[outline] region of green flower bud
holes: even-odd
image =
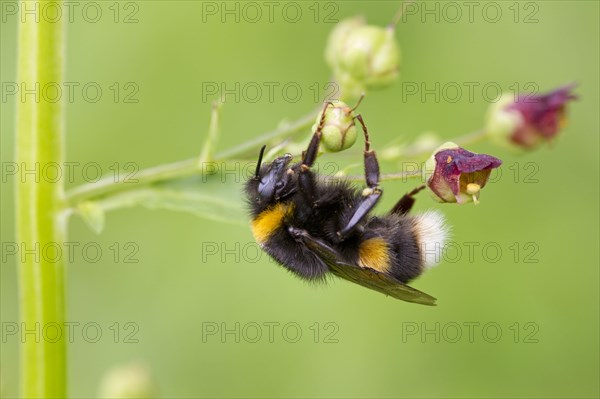
[[[158,391],[155,383],[148,370],[144,365],[137,363],[131,364],[115,368],[111,370],[105,375],[100,388],[99,397],[103,398],[120,399],[133,399],[152,398],[158,396]]]
[[[365,23],[364,17],[360,16],[348,18],[339,22],[328,36],[325,54],[325,59],[329,66],[334,70],[337,66],[337,62],[340,58],[340,54],[343,49],[343,44],[350,33],[355,29],[364,25]]]
[[[321,144],[326,151],[333,152],[337,152],[345,150],[351,147],[356,142],[357,136],[357,127],[356,129],[353,113],[353,109],[345,103],[341,101],[334,101],[327,107],[322,131]],[[322,117],[322,112],[320,112],[316,119],[315,123],[312,128],[313,133],[316,132]]]
[[[378,28],[382,40],[378,48],[373,52],[370,64],[370,70],[367,76],[366,84],[368,88],[383,88],[392,84],[399,77],[400,59],[400,49],[394,35],[395,31],[391,28],[382,29]]]
[[[385,28],[369,25],[364,25],[364,20],[356,18],[340,22],[330,35],[326,51],[326,59],[331,68],[345,98],[356,97],[361,94],[361,89],[368,88],[383,88],[394,82],[398,78],[400,59],[400,51],[398,43],[395,39],[393,26]]]
[[[514,112],[507,109],[510,105],[514,103],[514,95],[509,93],[504,93],[498,101],[490,106],[486,115],[485,128],[486,133],[498,144],[506,145],[509,141],[508,138],[524,123],[523,118],[518,112]]]

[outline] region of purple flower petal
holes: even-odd
[[[531,147],[538,143],[541,138],[548,140],[557,134],[564,116],[566,105],[568,101],[577,99],[577,96],[571,92],[575,88],[576,84],[570,84],[545,94],[539,95],[520,95],[515,102],[507,106],[507,110],[514,110],[520,113],[525,125],[515,131],[511,139],[513,142],[526,147]]]
[[[456,149],[449,149],[440,151],[436,155],[436,163],[439,164],[443,162],[448,164],[448,159],[451,158],[449,163],[455,165],[459,173],[470,173],[486,169],[491,169],[499,167],[502,163],[501,160],[492,156],[484,154],[476,154],[468,151],[462,148],[458,148]]]
[[[462,148],[458,147],[457,148],[441,150],[435,154],[435,170],[428,182],[429,188],[442,200],[446,202],[461,202],[461,186],[463,192],[468,183],[478,183],[480,187],[484,187],[488,180],[492,169],[499,167],[503,163],[500,159],[484,154],[478,154],[470,152]]]

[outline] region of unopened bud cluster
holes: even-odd
[[[325,55],[326,61],[332,69],[335,78],[338,83],[344,99],[353,99],[358,97],[368,89],[386,87],[395,81],[399,75],[400,55],[400,49],[395,37],[395,31],[393,27],[383,27],[367,25],[362,17],[356,17],[341,21],[331,33],[328,39]]]

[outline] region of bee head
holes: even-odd
[[[262,165],[262,160],[264,153],[265,147],[263,147],[260,152],[253,185],[256,191],[255,197],[260,203],[265,204],[284,199],[296,192],[296,177],[289,167],[289,165],[293,158],[291,154],[286,154],[277,158],[270,163]]]

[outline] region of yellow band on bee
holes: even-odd
[[[252,222],[251,226],[253,235],[256,241],[260,244],[262,244],[268,240],[271,236],[283,223],[284,218],[293,211],[293,204],[287,204],[279,203],[274,206],[267,209],[260,213]]]
[[[361,243],[359,247],[359,265],[364,268],[370,268],[384,273],[390,269],[390,258],[388,244],[383,238],[375,237],[376,238],[371,238]]]

